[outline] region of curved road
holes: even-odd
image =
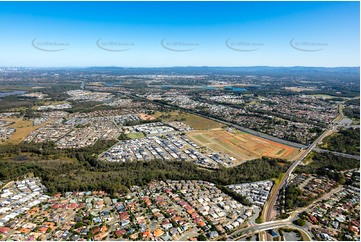
[[[354,156],[349,154],[345,154],[337,152],[330,151],[317,148],[317,145],[330,133],[338,129],[337,128],[338,122],[333,122],[331,126],[314,141],[302,154],[299,158],[295,160],[281,180],[277,187],[272,191],[268,201],[265,205],[264,210],[265,217],[265,221],[271,221],[273,217],[274,207],[275,206],[280,189],[286,184],[290,175],[294,170],[311,151],[314,150],[321,153],[324,152],[330,152],[336,155],[348,158],[359,159],[357,160],[361,159],[357,156]],[[339,105],[339,117],[341,121],[344,116],[340,107],[342,105]]]
[[[325,199],[327,199],[336,193],[340,192],[344,187],[340,186],[333,189],[329,192],[325,194],[321,197],[314,201],[309,205],[307,207],[299,208],[293,211],[288,218],[281,220],[267,222],[260,224],[250,224],[250,226],[236,231],[232,233],[228,236],[228,239],[236,240],[242,237],[248,236],[264,231],[277,228],[286,227],[290,227],[294,229],[297,229],[303,232],[311,240],[313,236],[309,231],[309,230],[303,227],[293,224],[293,221],[297,219],[299,214],[311,208],[316,204]]]
[[[290,175],[294,170],[302,161],[324,138],[324,137],[328,135],[330,131],[332,131],[333,127],[332,127],[328,129],[323,133],[305,150],[303,152],[298,159],[296,159],[288,169],[275,189],[275,190],[272,191],[268,201],[265,205],[264,209],[265,219],[266,222],[271,221],[273,217],[274,206],[275,206],[280,189],[285,185]]]
[[[303,232],[304,232],[311,241],[312,235],[309,233],[310,232],[299,226],[294,225],[290,220],[286,219],[287,220],[283,220],[273,221],[269,222],[260,224],[250,227],[248,227],[242,230],[237,231],[229,236],[228,237],[227,239],[234,240],[236,240],[242,237],[244,237],[252,235],[260,232],[278,228],[287,227],[288,227],[299,230]]]

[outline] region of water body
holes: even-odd
[[[106,82],[105,81],[104,86],[109,87],[111,87],[115,84],[112,82]]]
[[[209,90],[213,90],[217,89],[217,87],[209,86],[190,86],[174,85],[161,85],[161,89],[178,89],[176,88],[181,89],[200,89]]]
[[[161,87],[160,85],[161,89],[169,90],[170,89],[186,89],[190,88],[188,86],[174,85],[161,85]]]
[[[172,86],[163,85],[162,84],[161,89],[168,90],[172,88]]]
[[[0,92],[0,98],[2,98],[8,96],[14,95],[18,95],[26,93],[26,91],[13,91],[11,92]]]
[[[200,86],[199,88],[207,90],[213,90],[218,89],[216,87],[212,86]]]
[[[27,86],[32,87],[41,85],[38,83],[25,83],[21,85],[23,86]]]
[[[248,90],[245,88],[234,86],[225,86],[224,89],[225,91],[238,92],[243,92]]]

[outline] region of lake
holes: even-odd
[[[214,90],[218,88],[211,86],[193,86],[183,85],[185,86],[181,85],[161,85],[161,89],[177,89],[175,88],[182,89],[197,89]]]
[[[13,95],[18,95],[26,93],[26,91],[13,91],[11,92],[0,92],[0,98]]]
[[[234,86],[225,86],[224,89],[225,91],[238,92],[243,92],[248,90],[245,88]]]

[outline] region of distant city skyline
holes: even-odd
[[[103,66],[136,67],[212,66],[308,66],[323,67],[360,66],[360,25],[359,2],[354,2],[0,2],[0,30],[2,34],[0,41],[0,66],[49,67],[80,67]]]

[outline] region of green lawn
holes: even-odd
[[[144,138],[145,137],[143,133],[142,132],[139,132],[135,133],[127,134],[127,136],[131,139],[135,139]]]
[[[360,125],[360,119],[354,118],[352,118],[353,122],[353,125]]]

